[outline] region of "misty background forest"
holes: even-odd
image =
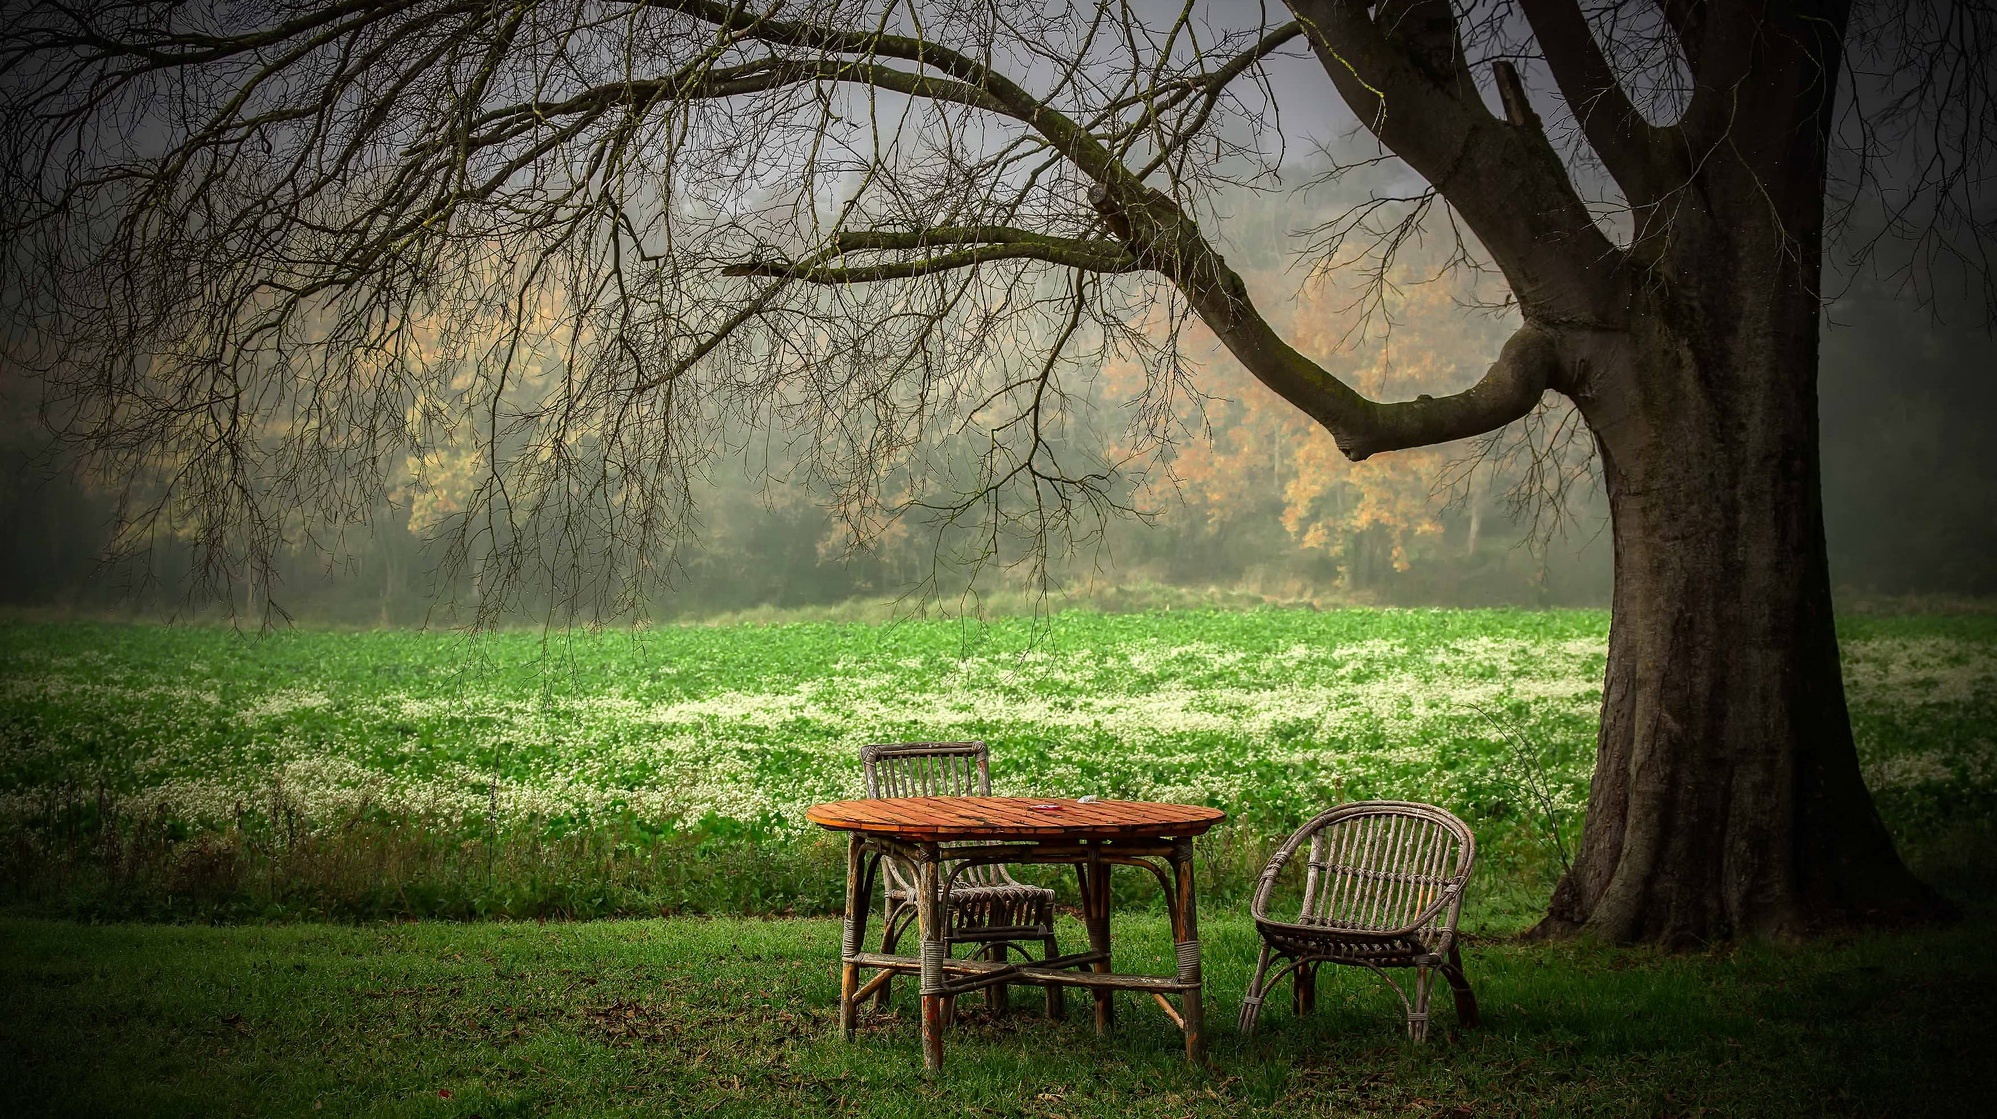
[[[853,523],[778,422],[742,426],[694,483],[697,520],[666,581],[642,606],[654,621],[885,598],[958,609],[979,600],[1024,609],[1088,600],[1110,608],[1170,602],[1170,591],[1233,592],[1253,601],[1459,606],[1599,606],[1608,603],[1612,560],[1605,503],[1586,436],[1563,401],[1492,437],[1349,462],[1322,429],[1264,390],[1209,338],[1201,392],[1176,401],[1177,447],[1117,485],[1121,509],[1103,509],[1042,572],[1022,553],[992,555],[974,529],[951,530],[917,507],[890,523]],[[298,621],[347,625],[445,624],[476,614],[472,556],[453,552],[479,449],[469,440],[406,466],[404,480],[345,528],[289,532],[270,572],[197,567],[195,548],[169,530],[141,540],[119,540],[120,498],[142,508],[148,492],[57,457],[31,386],[9,377],[0,427],[1,603],[47,613],[261,619],[267,604]],[[1973,301],[1870,269],[1834,277],[1824,322],[1821,385],[1825,504],[1833,577],[1844,598],[1997,594],[1997,443],[1988,420],[1997,401],[1985,321]],[[1389,398],[1454,391],[1475,380],[1517,318],[1494,277],[1447,263],[1438,231],[1403,253],[1380,297],[1364,275],[1324,270],[1307,233],[1377,184],[1347,181],[1328,188],[1304,165],[1263,192],[1236,191],[1223,208],[1230,256],[1299,347]],[[1082,441],[1115,442],[1143,385],[1142,370],[1110,366],[1085,379],[1069,405]],[[577,620],[549,614],[546,574],[523,579],[499,617],[512,624]]]

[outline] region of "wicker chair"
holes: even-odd
[[[948,891],[947,945],[976,944],[974,955],[1003,962],[1011,949],[1026,955],[1023,942],[1037,941],[1046,959],[1059,955],[1054,929],[1054,891],[1017,882],[1002,866],[986,864],[965,868]],[[990,795],[989,754],[985,742],[922,742],[868,745],[861,751],[868,797],[975,796]],[[916,886],[894,859],[887,859],[886,897],[881,952],[890,954],[917,914]],[[1047,1014],[1062,1018],[1064,1007],[1060,987],[1046,987]],[[989,989],[992,1007],[1006,1006],[1007,986],[1000,983]],[[875,998],[877,1007],[889,1004],[891,981],[884,982]]]
[[[1474,836],[1463,822],[1442,808],[1407,802],[1373,801],[1344,804],[1317,816],[1287,840],[1263,870],[1251,909],[1264,943],[1240,1016],[1240,1030],[1251,1034],[1265,995],[1287,973],[1292,976],[1295,1012],[1302,1015],[1314,1008],[1316,971],[1323,962],[1370,967],[1389,983],[1406,1007],[1409,1037],[1417,1043],[1426,1039],[1430,993],[1437,972],[1447,980],[1454,995],[1459,1023],[1468,1028],[1478,1023],[1477,1005],[1461,964],[1456,935],[1464,888],[1474,861]],[[1308,853],[1302,903],[1294,918],[1276,918],[1269,913],[1278,875],[1308,840]],[[1388,968],[1414,968],[1412,996],[1386,972]],[[1271,963],[1284,960],[1272,974]]]

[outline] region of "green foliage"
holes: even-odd
[[[1191,801],[1223,807],[1232,819],[1204,842],[1204,888],[1216,899],[1240,897],[1274,840],[1329,803],[1365,797],[1422,798],[1452,807],[1477,829],[1483,854],[1471,925],[1508,930],[1531,921],[1579,832],[1606,651],[1606,615],[1593,611],[1263,610],[1061,615],[1037,621],[774,624],[469,638],[402,631],[281,633],[254,639],[218,629],[87,625],[0,625],[0,899],[48,912],[180,918],[588,916],[685,912],[827,913],[841,904],[836,846],[801,821],[806,804],[858,794],[857,747],[869,741],[979,737],[992,743],[997,791]],[[1972,888],[1997,815],[1997,619],[1859,618],[1844,627],[1845,664],[1862,759],[1882,809],[1921,869],[1957,891]],[[1148,905],[1147,888],[1133,880],[1125,904]]]

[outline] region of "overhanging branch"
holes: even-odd
[[[1100,273],[1124,273],[1138,270],[1143,266],[1114,242],[1027,235],[1012,242],[977,244],[963,250],[911,259],[850,266],[827,266],[823,256],[807,261],[748,261],[723,268],[723,275],[776,277],[817,284],[852,284],[922,276],[999,260],[1033,260]],[[904,247],[860,245],[834,248],[832,256],[868,248]],[[834,241],[854,239],[852,234],[843,234]],[[921,234],[909,234],[910,239],[920,238]],[[931,246],[949,242],[931,241]],[[913,243],[908,248],[924,247]]]
[[[1559,358],[1553,334],[1528,322],[1510,337],[1483,378],[1464,392],[1438,397],[1422,396],[1412,401],[1372,404],[1351,421],[1330,427],[1340,449],[1355,462],[1380,452],[1430,445],[1489,433],[1528,414],[1559,375]]]
[[[397,323],[448,248],[475,246],[483,229],[507,230],[590,283],[584,303],[605,315],[603,335],[629,355],[611,392],[619,432],[634,408],[670,411],[699,396],[697,380],[680,383],[738,332],[755,330],[794,284],[847,285],[931,276],[997,261],[1031,261],[1093,273],[1159,272],[1256,377],[1333,432],[1353,457],[1484,431],[1520,413],[1522,358],[1506,357],[1476,389],[1442,400],[1377,405],[1287,344],[1270,325],[1181,198],[1147,186],[1146,175],[1208,129],[1230,86],[1308,28],[1307,19],[1236,37],[1226,51],[1185,61],[1133,57],[1123,87],[1104,103],[1028,91],[983,55],[884,30],[855,30],[763,16],[743,6],[699,0],[637,0],[675,46],[621,66],[565,68],[559,81],[536,67],[547,51],[516,46],[505,18],[434,15],[415,23],[391,0],[354,6],[392,25],[382,41],[276,45],[260,95],[215,76],[214,125],[197,125],[188,174],[224,176],[239,151],[255,156],[263,139],[282,189],[231,219],[269,268],[242,274],[292,296],[334,290],[353,307],[351,335],[371,342],[370,323]],[[970,192],[971,205],[891,184],[893,201],[864,220],[919,225],[937,212],[978,216],[959,226],[808,233],[741,226],[713,243],[679,238],[622,177],[650,142],[675,171],[680,148],[716,121],[740,130],[734,151],[754,152],[794,114],[822,114],[772,143],[796,143],[815,174],[835,113],[824,88],[838,84],[890,91],[1018,124],[1016,144],[1068,165],[1097,215],[1062,213],[1074,187],[1055,187],[1052,210],[982,197],[1005,168],[997,158],[951,165],[926,185]],[[1466,201],[1533,316],[1560,289],[1598,289],[1573,277],[1577,247],[1560,236],[1593,234],[1588,221],[1565,225],[1570,197],[1549,189],[1539,149],[1483,109],[1457,52],[1441,0],[1386,6],[1425,16],[1380,32],[1364,8],[1331,4],[1337,19],[1357,19],[1368,38],[1348,52],[1332,33],[1311,32],[1315,49],[1354,64],[1343,71],[1372,102],[1382,138],[1451,195],[1484,193],[1489,202]],[[657,322],[631,317],[622,254],[684,251],[657,279],[669,298],[693,298],[720,262],[726,275],[765,279],[689,346],[679,308],[661,308]],[[197,49],[254,61],[286,26],[211,41],[189,31],[104,47],[104,55],[152,66],[159,49]],[[166,213],[214,237],[201,202],[212,195],[173,164],[150,180]],[[899,365],[860,328],[850,344],[855,367],[888,378]],[[337,83],[293,98],[281,79],[317,64],[322,44]],[[391,128],[387,109],[406,87],[431,98],[411,128]],[[869,176],[899,173],[864,143],[845,152]],[[294,237],[307,221],[324,254],[299,257]],[[722,159],[713,182],[739,188],[743,173]],[[371,193],[346,188],[358,167],[375,173]],[[521,269],[522,301],[541,277],[537,265]],[[999,223],[1042,221],[1067,237]],[[690,105],[739,98],[703,118]],[[379,100],[340,100],[347,89],[380,92]],[[610,366],[582,374],[609,385]],[[516,49],[522,71],[500,65]],[[466,214],[496,214],[483,228]]]

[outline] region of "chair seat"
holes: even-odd
[[[1372,964],[1376,966],[1406,966],[1433,965],[1441,958],[1435,946],[1419,934],[1348,929],[1322,925],[1311,925],[1257,920],[1258,929],[1266,940],[1289,956],[1326,956],[1337,962]]]
[[[948,891],[952,905],[983,904],[1006,902],[1025,904],[1054,901],[1053,889],[1016,883],[1003,883],[987,885],[955,885]],[[887,895],[896,901],[913,904],[915,897],[914,891],[890,887]]]
[[[1044,939],[1052,935],[1054,893],[1050,889],[1011,882],[988,884],[968,884],[951,888],[949,895],[947,940],[954,942],[1010,941],[1016,939]],[[891,888],[888,892],[890,906],[914,907],[913,891]]]

